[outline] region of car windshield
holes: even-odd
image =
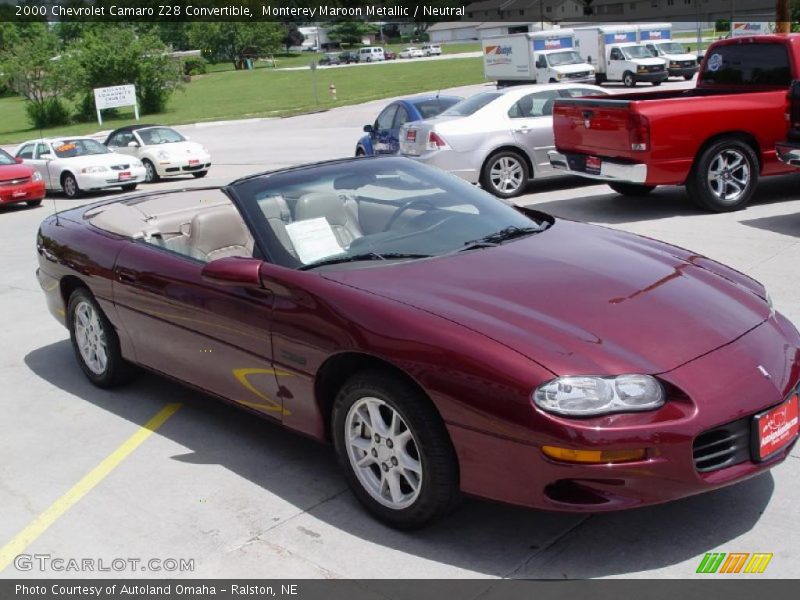
[[[637,45],[636,46],[632,46],[621,48],[622,52],[626,59],[647,58],[652,58],[652,54],[646,47]]]
[[[6,152],[0,148],[0,165],[11,165],[16,163],[15,159],[10,155]]]
[[[92,155],[105,154],[110,152],[108,148],[95,140],[83,138],[77,139],[67,139],[55,141],[51,144],[57,157],[62,158],[69,158]]]
[[[470,116],[496,99],[503,95],[499,92],[481,92],[456,104],[441,114],[448,116]]]
[[[547,55],[547,59],[550,65],[555,67],[560,66],[576,64],[582,64],[584,61],[576,51],[564,51],[562,52],[557,52]]]
[[[381,266],[464,251],[478,251],[543,231],[553,223],[551,218],[538,213],[525,214],[476,187],[440,170],[402,158],[379,158],[338,162],[296,169],[248,179],[233,184],[234,192],[252,221],[270,259],[279,265],[299,269],[335,269]]]
[[[460,99],[456,97],[439,97],[435,98],[414,101],[413,103],[416,108],[424,119],[432,118],[451,107],[460,101]]]
[[[176,143],[186,141],[184,137],[175,130],[167,127],[154,127],[152,128],[142,129],[137,132],[145,145],[155,145],[171,143]]]
[[[686,51],[682,44],[675,42],[664,42],[666,43],[656,44],[655,47],[660,50],[661,53],[672,54],[685,54]]]

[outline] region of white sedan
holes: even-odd
[[[112,152],[102,144],[91,138],[85,137],[71,137],[67,138],[44,138],[27,141],[20,145],[15,156],[40,173],[48,190],[61,191],[69,198],[78,198],[83,191],[104,189],[118,187],[125,191],[133,191],[145,178],[145,168],[138,159]]]
[[[425,56],[424,52],[420,49],[416,47],[408,47],[401,51],[398,55],[399,58],[417,58]]]
[[[200,144],[190,141],[176,130],[166,126],[150,125],[134,125],[120,128],[111,132],[105,142],[106,146],[113,151],[133,156],[141,160],[146,168],[146,182],[155,182],[161,178],[182,175],[192,175],[197,178],[205,177],[211,165],[211,157],[209,151]]]

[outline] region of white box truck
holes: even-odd
[[[574,28],[578,51],[584,60],[595,67],[595,81],[599,85],[606,81],[621,81],[627,87],[633,87],[639,82],[648,82],[657,86],[667,79],[666,62],[662,59],[653,57],[647,49],[637,42],[639,32],[637,25],[606,26],[587,26]]]
[[[687,80],[692,79],[699,67],[697,57],[688,53],[682,44],[671,40],[672,25],[668,23],[653,23],[651,24],[639,24],[639,42],[647,48],[654,56],[664,59],[667,65],[668,76],[675,77],[682,77]]]
[[[514,34],[484,38],[482,41],[485,77],[497,81],[498,86],[503,86],[528,83],[570,82],[590,83],[594,81],[594,68],[583,60],[575,50],[574,32],[570,29],[557,29],[553,30]]]

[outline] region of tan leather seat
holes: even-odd
[[[309,219],[325,217],[330,225],[339,244],[344,248],[348,247],[353,240],[363,236],[357,217],[358,207],[355,200],[345,193],[319,192],[311,192],[300,197],[295,208],[295,220],[299,221]]]
[[[286,225],[292,222],[291,214],[285,199],[281,196],[270,196],[270,197],[259,200],[258,204],[273,233],[276,238],[287,252],[295,258],[297,255],[295,249],[286,229]]]
[[[191,232],[188,245],[189,255],[200,260],[209,261],[225,257],[238,256],[248,257],[253,255],[253,239],[238,212],[233,206],[225,206],[202,211],[193,217],[191,224]]]

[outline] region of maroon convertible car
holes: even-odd
[[[785,459],[797,437],[800,336],[792,324],[773,310],[764,287],[743,274],[691,252],[649,239],[511,206],[454,177],[401,157],[336,161],[250,176],[224,187],[130,196],[62,212],[45,220],[38,235],[39,277],[50,311],[69,328],[78,364],[93,383],[104,388],[124,382],[140,367],[160,372],[315,438],[332,441],[353,492],[374,515],[396,528],[416,528],[447,512],[461,492],[525,506],[568,511],[602,511],[658,503],[718,488],[761,473]]]

